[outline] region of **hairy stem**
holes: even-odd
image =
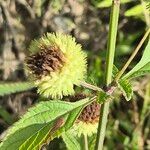
[[[80,85],[89,89],[96,91],[104,91],[102,89],[98,87],[88,83],[84,82],[85,81],[80,81]]]
[[[133,52],[129,59],[128,60],[123,67],[118,73],[115,79],[115,81],[118,81],[125,71],[129,65],[136,55],[140,49],[144,42],[147,38],[150,33],[150,27],[145,34],[140,42],[136,48]]]
[[[105,82],[107,87],[111,82],[112,80],[112,73],[113,67],[114,57],[116,42],[117,30],[118,26],[118,22],[120,6],[120,0],[113,0],[112,5],[110,17],[109,34],[107,48],[106,63],[106,67]],[[100,115],[98,128],[97,137],[96,141],[95,150],[101,150],[103,149],[103,145],[104,141],[106,128],[108,115],[109,111],[109,101],[101,105]]]

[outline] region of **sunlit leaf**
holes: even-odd
[[[102,91],[100,92],[99,93],[97,101],[100,105],[101,104],[105,102],[109,99],[112,98],[112,97],[105,92]]]
[[[72,129],[71,129],[66,132],[62,134],[63,141],[65,142],[67,149],[68,150],[85,150],[85,144],[83,135],[81,136],[80,137],[73,133],[76,132]],[[91,136],[86,137],[88,138],[88,146],[89,150],[94,150],[96,139],[96,134],[94,134]]]
[[[25,91],[30,89],[34,88],[34,84],[33,84],[30,82],[17,82],[13,83],[0,83],[0,96],[1,96],[14,93],[19,92]]]
[[[82,148],[80,143],[80,139],[77,135],[76,137],[73,130],[68,130],[68,131],[62,134],[62,137],[65,143],[68,150],[82,150]]]
[[[131,82],[130,84],[129,82],[126,78],[125,80],[119,80],[118,85],[118,86],[122,92],[124,96],[127,101],[131,100],[133,93]]]
[[[142,57],[138,64],[130,71],[125,75],[121,78],[124,79],[129,79],[144,75],[150,73],[150,40],[149,40],[147,45],[145,49]]]
[[[119,81],[117,83],[117,87],[120,89],[124,96],[127,101],[129,101],[132,97],[133,93],[133,89],[131,83],[127,80],[129,79],[119,79]],[[116,66],[113,66],[113,78],[115,78],[115,77],[119,71]]]
[[[32,149],[38,150],[41,146],[41,145],[46,143],[53,139],[54,138],[61,135],[63,132],[68,130],[73,124],[76,118],[84,107],[89,104],[94,100],[92,99],[87,98],[80,101],[73,103],[61,101],[55,101],[57,100],[42,102],[37,105],[29,110],[17,123],[15,123],[13,127],[8,130],[8,133],[1,144],[0,145],[0,149],[3,150],[8,150],[17,149],[24,150],[28,149],[29,150],[34,150]]]

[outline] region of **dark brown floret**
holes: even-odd
[[[74,95],[69,97],[69,101],[71,102],[75,102],[85,98],[88,97],[83,93],[77,93]]]
[[[26,60],[27,67],[30,69],[33,74],[40,78],[40,77],[45,76],[49,74],[51,73],[49,72],[53,72],[59,70],[60,70],[65,62],[65,57],[63,53],[59,48],[60,47],[55,46],[51,46],[41,45],[40,47],[40,51],[37,53],[27,57]]]
[[[96,102],[94,102],[84,108],[82,112],[78,118],[78,120],[88,123],[93,123],[98,122],[100,109],[100,105]]]
[[[88,123],[93,123],[98,122],[100,109],[100,104],[96,103],[98,102],[94,102],[84,108],[80,115],[79,114],[78,120]],[[85,94],[81,93],[77,93],[76,95],[70,97],[70,102],[73,102],[78,101],[87,97]]]

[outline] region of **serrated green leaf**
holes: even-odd
[[[47,137],[51,131],[51,130],[53,126],[53,125],[52,123],[48,123],[44,125],[43,126],[43,127],[29,138],[19,147],[19,150],[26,150],[26,149],[30,150],[34,150],[39,149],[41,145],[46,141],[43,140],[45,140],[49,137]]]
[[[40,149],[41,145],[42,145],[55,138],[55,137],[59,137],[61,134],[65,132],[72,127],[76,119],[79,115],[83,108],[83,106],[79,106],[81,107],[76,108],[68,114],[64,115],[64,118],[67,118],[63,126],[61,127],[60,127],[63,120],[61,119],[63,118],[59,118],[54,124],[52,123],[48,123],[45,125],[44,126],[41,130],[36,133],[23,143],[22,146],[20,146],[19,150],[24,150],[26,149],[31,150],[35,150]]]
[[[33,84],[34,83],[28,82],[18,82],[14,83],[0,83],[0,96],[1,96],[14,93],[19,92],[25,91],[31,89],[35,87]]]
[[[94,100],[92,99],[86,98],[86,99],[73,103],[66,102],[62,101],[56,101],[56,100],[44,102],[39,103],[36,107],[31,108],[17,123],[15,123],[13,127],[8,130],[8,133],[1,144],[0,147],[1,150],[6,150],[18,149],[22,150],[31,149],[38,149],[41,145],[42,144],[52,139],[61,134],[66,130],[68,130],[75,120],[76,118],[79,114],[83,107],[89,104]],[[72,121],[67,120],[69,120],[72,116]]]
[[[144,75],[150,73],[150,40],[149,40],[147,45],[145,49],[142,57],[138,64],[130,71],[125,75],[121,78],[124,79],[129,79]]]
[[[99,93],[97,100],[98,103],[101,104],[105,102],[110,98],[112,97],[105,92],[102,91],[100,92]]]
[[[41,129],[28,139],[20,146],[19,150],[24,150],[26,149],[31,150],[35,150],[40,149],[41,145],[42,145],[50,141],[56,137],[59,137],[62,133],[66,131],[71,127],[78,116],[83,108],[83,106],[81,106],[75,109],[71,112],[68,114],[64,115],[64,118],[59,118],[53,125],[53,121],[51,124],[51,122],[46,124],[47,125],[44,125],[42,129]],[[61,127],[60,127],[63,122],[64,121],[65,121],[64,125]],[[65,120],[62,120],[63,119]]]
[[[100,91],[98,94],[97,102],[100,104],[104,103],[105,102],[109,99],[110,99],[114,98],[106,92],[104,91]],[[116,66],[114,64],[113,68],[113,72],[112,75],[114,79],[115,77],[118,72],[118,70]]]
[[[132,98],[133,92],[132,88],[133,90],[131,83],[126,79],[120,79],[117,83],[117,87],[121,90],[126,100],[128,101]],[[116,66],[113,66],[113,78],[115,78],[115,77],[119,71]]]
[[[76,137],[74,133],[73,132],[75,131],[71,130],[68,130],[68,131],[62,134],[62,137],[65,143],[68,150],[82,150],[82,148],[80,144],[80,139],[77,135]]]
[[[129,9],[125,12],[125,16],[129,17],[132,16],[137,16],[142,14],[143,13],[143,9],[141,4],[137,5]]]
[[[74,129],[69,129],[68,131],[62,134],[63,141],[65,142],[67,149],[68,150],[85,150],[85,144],[83,136],[84,135],[80,136],[80,137],[73,133],[75,132]],[[94,150],[96,139],[96,134],[95,134],[91,136],[86,137],[88,138],[88,146],[89,150]]]
[[[124,96],[127,101],[131,100],[133,93],[132,86],[127,79],[125,80],[119,80],[118,85],[118,86],[122,92]]]
[[[119,71],[117,67],[114,65],[113,64],[113,68],[112,75],[114,79],[115,77]]]

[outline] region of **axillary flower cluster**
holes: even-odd
[[[84,134],[85,135],[91,136],[97,132],[97,129],[99,120],[100,104],[95,101],[93,102],[89,105],[84,108],[77,119],[71,130],[72,134],[74,134],[74,135],[79,137]],[[87,95],[82,93],[78,93],[73,96],[71,96],[70,101],[73,102],[81,100],[79,99],[83,99],[89,96]]]
[[[87,57],[86,53],[81,50],[81,45],[76,43],[74,38],[68,35],[64,35],[59,33],[54,34],[48,33],[41,38],[37,40],[32,42],[30,48],[30,55],[26,59],[26,67],[29,73],[38,89],[38,93],[46,97],[57,98],[61,99],[63,96],[74,95],[74,85],[79,86],[81,81],[84,81],[87,71],[87,62],[86,57]],[[84,108],[74,125],[72,129],[76,133],[80,136],[82,134],[93,135],[91,134],[96,133],[98,124],[99,113],[100,105],[96,102],[94,102],[85,108]],[[86,97],[78,97],[78,99],[75,95],[76,101],[77,101]]]
[[[30,53],[30,57],[29,55],[26,59],[26,63],[27,69],[28,69],[30,74],[34,80],[35,85],[38,87],[38,93],[44,96],[45,97],[57,98],[61,98],[64,96],[70,95],[74,94],[74,85],[80,85],[80,81],[84,80],[86,76],[87,65],[86,58],[86,53],[82,51],[81,46],[81,45],[76,43],[74,38],[68,35],[64,35],[59,33],[54,34],[48,33],[46,35],[41,38],[37,40],[32,42],[30,48],[29,47]]]

